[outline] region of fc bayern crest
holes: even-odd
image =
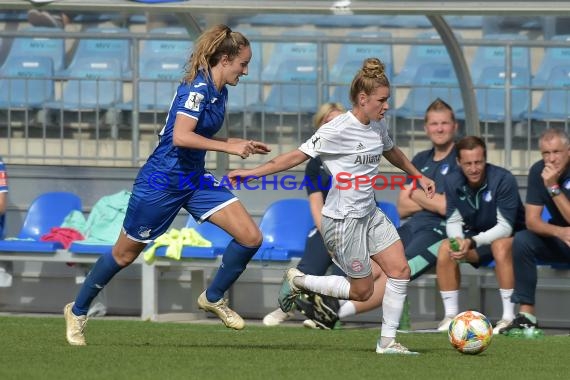
[[[360,272],[362,271],[364,267],[360,260],[355,260],[351,262],[351,267],[354,272]]]

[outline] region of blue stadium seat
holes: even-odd
[[[250,41],[250,45],[252,52],[252,59],[248,66],[248,75],[240,77],[240,80],[237,86],[226,86],[228,90],[228,101],[227,106],[228,112],[236,113],[247,109],[252,105],[261,103],[263,93],[262,86],[260,82],[261,78],[263,55],[262,46],[260,42],[251,40],[260,32],[253,30],[249,30],[239,29]]]
[[[278,74],[274,79],[282,83],[272,85],[268,97],[261,106],[254,107],[254,109],[270,113],[313,113],[317,107],[317,70],[316,61],[299,59],[292,59],[290,60],[284,60],[278,68]]]
[[[95,28],[86,29],[87,33],[95,34],[99,36],[98,38],[84,38],[80,39],[72,60],[66,71],[66,75],[75,68],[79,61],[87,59],[108,60],[117,60],[120,64],[120,73],[123,79],[130,78],[131,74],[131,54],[131,42],[127,39],[116,39],[104,38],[108,35],[120,33],[128,33],[128,29],[122,28]]]
[[[382,26],[388,27],[407,28],[432,28],[432,24],[426,16],[422,15],[397,15],[382,20]]]
[[[387,32],[351,32],[346,35],[350,37],[359,37],[365,40],[370,40],[369,43],[350,43],[342,44],[339,50],[338,57],[336,61],[330,70],[328,79],[331,83],[332,91],[330,101],[342,103],[346,108],[351,108],[349,97],[349,90],[350,84],[356,73],[362,66],[364,59],[371,57],[376,57],[381,59],[386,67],[386,72],[389,79],[393,78],[393,61],[392,44],[376,43],[376,39],[384,39],[391,38],[391,33]],[[333,83],[340,83],[344,85],[340,86]]]
[[[471,16],[449,15],[444,17],[447,23],[454,29],[481,29],[483,25],[483,16],[469,15]]]
[[[65,66],[65,42],[63,38],[52,38],[42,37],[42,34],[48,32],[54,32],[54,28],[46,27],[27,27],[29,28],[22,29],[22,31],[36,34],[38,36],[30,37],[15,37],[7,56],[7,60],[13,57],[28,57],[32,56],[37,57],[46,57],[51,59],[53,63],[53,70],[57,76]]]
[[[310,25],[315,21],[322,16],[318,15],[303,14],[293,13],[289,14],[273,13],[261,13],[253,16],[239,19],[239,23],[244,24],[249,24],[253,26],[298,26],[307,24]]]
[[[26,11],[6,10],[2,10],[4,11],[0,11],[0,22],[23,22],[27,21],[28,17]]]
[[[481,74],[479,82],[475,84],[476,90],[476,98],[479,117],[481,121],[486,121],[499,122],[505,120],[505,112],[506,108],[505,99],[505,75],[504,66],[498,67],[486,67]],[[511,117],[513,121],[517,121],[521,120],[523,114],[529,110],[531,98],[530,89],[530,77],[528,72],[525,68],[513,67],[511,74],[511,84],[513,88],[511,90]],[[463,110],[458,110],[456,115],[458,119],[464,119],[465,115]]]
[[[314,227],[314,223],[310,211],[309,203],[307,199],[285,199],[276,201],[269,206],[264,213],[260,223],[260,228],[263,235],[263,244],[255,255],[252,260],[269,261],[288,261],[294,257],[300,257],[304,254],[306,239],[310,230]]]
[[[401,222],[397,207],[394,203],[387,201],[378,201],[376,202],[378,206],[382,211],[392,222],[397,229],[400,226]]]
[[[139,91],[138,96],[139,111],[143,112],[150,111],[156,111],[167,112],[169,108],[177,88],[184,74],[184,68],[185,60],[178,56],[158,56],[142,63],[138,87]],[[132,102],[118,104],[117,108],[125,110],[131,110],[133,106]]]
[[[392,84],[399,86],[421,84],[417,82],[418,76],[416,75],[418,71],[423,65],[440,64],[447,64],[451,65],[451,59],[444,45],[443,44],[433,45],[420,45],[412,45],[402,68],[398,74],[396,75]],[[416,36],[420,40],[424,39],[437,40],[441,40],[438,34],[434,32],[424,32],[426,33],[421,33]],[[455,35],[460,38],[458,34]]]
[[[70,244],[68,251],[74,254],[85,255],[96,255],[111,254],[114,244],[103,244],[99,243],[97,244],[79,241],[75,241]]]
[[[552,69],[544,91],[538,105],[531,112],[524,115],[525,118],[529,118],[534,120],[567,122],[570,117],[570,66],[557,66]]]
[[[501,46],[479,46],[476,51],[474,58],[470,66],[472,80],[475,84],[481,80],[481,74],[486,67],[501,67],[505,68],[505,47]],[[511,53],[512,62],[511,66],[516,66],[523,70],[527,71],[529,78],[531,74],[530,55],[529,47],[513,47]],[[502,41],[515,40],[526,40],[529,38],[524,35],[518,34],[490,34],[483,37],[487,40],[497,40]]]
[[[9,57],[5,63],[0,68],[0,75],[3,79],[0,82],[0,108],[18,108],[22,109],[31,108],[40,108],[46,102],[54,99],[53,63],[51,59],[47,57],[27,55],[29,56],[17,56]]]
[[[283,78],[285,75],[280,72],[283,69],[287,70],[287,67],[283,67],[282,63],[285,61],[298,60],[306,61],[305,65],[317,66],[317,43],[309,42],[296,42],[294,37],[303,37],[301,38],[324,36],[324,33],[317,31],[298,31],[292,30],[283,33],[282,37],[291,42],[283,42],[275,43],[269,62],[263,66],[261,77],[262,82],[271,82],[276,81],[278,77]],[[316,70],[315,77],[316,79]]]
[[[445,101],[453,107],[453,109],[458,110],[463,108],[461,94],[458,85],[457,77],[451,64],[439,63],[441,64],[425,64],[420,66],[413,81],[417,83],[410,91],[402,106],[396,110],[396,116],[411,119],[423,119],[425,114],[426,109],[432,101],[438,97]]]
[[[313,20],[312,24],[317,27],[340,28],[361,28],[368,27],[371,25],[383,25],[388,22],[394,17],[390,15],[360,15],[342,14],[336,15],[332,15],[328,15],[322,16],[321,15]]]
[[[68,74],[70,78],[64,85],[61,97],[55,101],[46,104],[46,108],[61,108],[65,110],[86,110],[107,109],[122,101],[122,92],[123,86],[120,80],[121,72],[121,64],[117,59],[104,57],[100,58],[94,57],[83,57],[75,60],[73,65],[69,69]]]
[[[564,47],[545,47],[545,53],[540,65],[532,79],[532,87],[546,87],[550,75],[553,69],[558,66],[563,66],[570,67],[570,35],[556,35],[558,36],[553,36],[552,41],[564,41],[567,45]]]
[[[159,57],[162,55],[173,56],[178,56],[185,61],[189,57],[193,47],[193,41],[191,40],[187,30],[182,27],[163,27],[152,29],[149,33],[151,37],[154,35],[170,35],[178,37],[185,36],[186,40],[168,39],[159,38],[161,39],[152,38],[144,41],[140,53],[140,62]]]
[[[81,200],[77,195],[67,192],[48,192],[40,195],[31,203],[17,238],[23,240],[8,240],[0,241],[0,251],[5,252],[40,253],[53,253],[58,249],[64,248],[61,243],[50,241],[46,242],[40,241],[41,236],[49,232],[51,228],[61,226],[66,216],[73,211],[82,211],[82,205]]]

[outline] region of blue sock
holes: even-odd
[[[105,254],[99,258],[87,276],[76,298],[72,311],[77,316],[86,315],[91,303],[103,288],[122,268],[116,262],[112,255],[113,254]]]
[[[230,242],[223,255],[222,262],[212,282],[206,291],[206,297],[209,302],[216,302],[224,296],[225,291],[227,291],[238,278],[245,269],[248,263],[260,247],[247,247],[240,244],[234,239]]]

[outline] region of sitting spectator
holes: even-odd
[[[514,282],[512,251],[512,237],[515,232],[524,229],[524,211],[515,177],[505,169],[486,162],[486,145],[480,137],[468,136],[459,141],[456,146],[459,170],[446,177],[445,183],[446,209],[446,230],[448,238],[443,241],[439,249],[436,269],[438,286],[444,303],[445,316],[438,326],[439,331],[446,331],[453,317],[458,314],[458,304],[460,281],[459,262],[468,262],[475,267],[488,264],[494,259],[496,275],[503,306],[502,319],[494,326],[494,333],[507,326],[514,318],[514,304],[509,301],[513,292]],[[453,248],[449,238],[456,238],[459,248]]]
[[[61,12],[54,14],[47,11],[43,11],[34,8],[28,11],[28,21],[32,26],[43,27],[50,27],[64,29],[66,25],[71,21],[72,16],[66,13]]]
[[[568,136],[564,131],[555,129],[548,129],[540,136],[539,143],[542,159],[534,164],[529,171],[525,206],[527,230],[516,232],[513,244],[515,286],[511,300],[520,306],[520,311],[514,320],[499,332],[506,333],[515,328],[523,329],[538,326],[535,314],[535,295],[537,283],[537,260],[556,262],[570,263],[570,141]],[[545,206],[552,216],[549,222],[542,221],[541,214]]]

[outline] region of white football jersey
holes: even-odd
[[[375,208],[374,190],[371,182],[378,173],[379,165],[383,151],[392,149],[394,145],[388,134],[387,127],[384,121],[372,121],[367,125],[361,124],[355,116],[349,111],[337,117],[317,130],[314,135],[299,147],[301,151],[312,157],[320,156],[324,166],[332,176],[332,186],[326,199],[322,214],[328,217],[336,219],[342,219],[346,217],[359,218],[365,216]]]

